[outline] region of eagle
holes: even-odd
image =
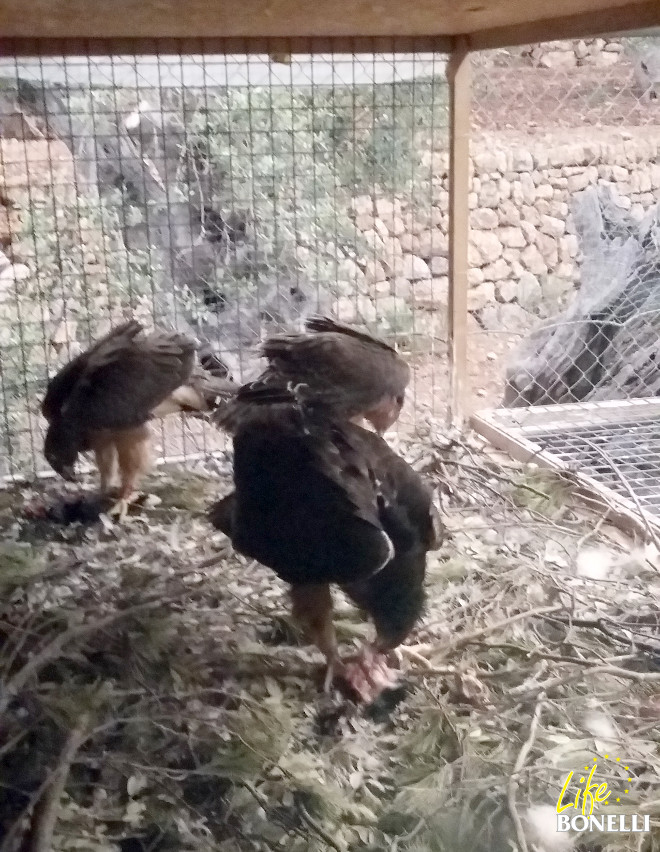
[[[159,330],[147,334],[139,322],[131,320],[113,328],[93,345],[66,364],[49,382],[41,410],[48,424],[44,446],[45,457],[54,470],[67,480],[75,480],[74,467],[79,454],[92,451],[99,471],[102,496],[109,496],[119,473],[118,500],[109,512],[122,520],[135,497],[135,490],[140,477],[147,471],[150,461],[150,420],[176,412],[197,412],[210,411],[230,398],[238,388],[230,380],[215,377],[195,362],[196,344],[181,333]]]
[[[212,505],[208,514],[210,522],[229,537],[236,551],[269,567],[290,587],[293,615],[326,658],[325,690],[339,674],[367,704],[372,702],[385,688],[396,685],[396,678],[387,665],[387,655],[405,640],[422,613],[427,552],[439,546],[441,529],[430,491],[417,472],[376,433],[348,420],[330,416],[327,411],[301,404],[292,389],[245,385],[230,404],[234,454],[234,491]],[[377,638],[353,662],[340,662],[332,619],[331,584],[336,584],[373,619]]]
[[[322,409],[342,420],[369,421],[380,435],[389,429],[398,418],[405,400],[406,389],[410,380],[410,368],[393,347],[375,337],[323,316],[307,318],[305,332],[273,335],[262,344],[262,352],[268,363],[266,370],[251,384],[254,389],[286,386],[294,388],[298,400],[307,406]]]

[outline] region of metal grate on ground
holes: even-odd
[[[660,401],[655,398],[601,403],[582,403],[533,407],[522,410],[502,409],[481,412],[473,417],[472,424],[476,431],[500,449],[505,450],[519,460],[566,472],[574,477],[582,491],[598,497],[612,507],[620,522],[648,531],[649,526],[660,529]]]

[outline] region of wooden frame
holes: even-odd
[[[542,20],[532,21],[515,25],[472,32],[468,37],[470,50],[485,50],[554,40],[575,39],[646,29],[660,26],[660,3],[656,0],[647,0],[611,8],[603,8],[595,11],[555,17],[549,16]]]
[[[556,0],[551,6],[544,0],[415,0],[404,4],[396,0],[330,0],[312,5],[306,0],[247,0],[232,4],[217,0],[102,0],[4,0],[0,5],[0,30],[5,36],[18,39],[130,39],[210,37],[232,39],[328,37],[342,39],[358,36],[388,37],[395,33],[405,36],[469,37],[471,50],[559,38],[579,38],[604,32],[637,29],[660,25],[660,4],[655,0]]]
[[[33,57],[62,56],[153,55],[217,54],[222,55],[266,55],[279,54],[290,55],[332,53],[356,53],[433,52],[450,53],[456,40],[446,36],[432,36],[410,37],[399,36],[383,37],[297,37],[289,38],[245,37],[225,38],[221,37],[149,38],[27,38],[23,37],[11,38],[0,37],[0,56]]]
[[[460,427],[465,412],[467,361],[468,272],[469,213],[468,198],[470,187],[470,153],[471,61],[466,38],[457,39],[448,64],[450,156],[449,177],[449,269],[448,332],[450,384],[450,397],[449,414],[453,425]]]

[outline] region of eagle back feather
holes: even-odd
[[[145,336],[139,323],[131,321],[116,328],[63,369],[53,381],[57,392],[44,400],[44,408],[50,412],[54,411],[71,423],[80,425],[84,431],[131,428],[147,421],[152,410],[188,379],[194,365],[195,343],[177,332],[157,331]]]

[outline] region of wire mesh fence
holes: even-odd
[[[405,424],[425,409],[442,416],[446,399],[447,205],[447,91],[444,55],[421,53],[293,56],[185,55],[21,58],[0,60],[0,407],[2,456],[0,476],[44,469],[39,406],[48,378],[71,357],[127,315],[192,333],[202,344],[203,359],[240,381],[253,377],[260,368],[257,345],[266,333],[299,327],[307,314],[319,311],[369,326],[408,353],[415,373]],[[210,450],[222,439],[196,422],[167,425],[159,447],[165,458]]]
[[[413,366],[413,382],[401,426],[408,429],[427,413],[443,418],[448,400],[448,93],[444,54],[387,53],[291,55],[173,55],[4,58],[0,62],[0,476],[44,470],[39,404],[49,375],[109,327],[128,315],[190,332],[201,341],[204,360],[243,381],[261,369],[256,346],[267,333],[300,327],[306,315],[319,311],[364,325],[398,344]],[[658,200],[660,196],[660,48],[652,38],[615,38],[544,44],[472,55],[474,72],[468,316],[469,409],[652,397],[660,385],[655,353],[658,334]],[[223,446],[221,437],[197,421],[165,422],[158,448],[165,458],[185,456]]]
[[[517,407],[657,396],[660,381],[657,359],[660,280],[658,201],[660,197],[660,39],[631,37],[550,43],[475,55],[472,155],[474,168],[471,197],[470,319],[471,409],[497,406]]]

